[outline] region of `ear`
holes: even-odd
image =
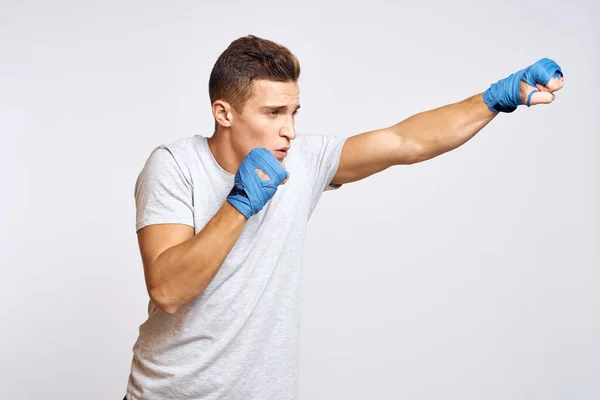
[[[229,103],[222,100],[218,100],[213,103],[212,108],[212,112],[215,120],[220,126],[225,127],[230,127],[232,122],[232,108]]]

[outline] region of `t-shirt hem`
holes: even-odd
[[[160,224],[182,224],[187,225],[193,228],[196,226],[187,219],[175,218],[146,218],[136,223],[136,232],[147,226],[151,225]]]

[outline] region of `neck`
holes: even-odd
[[[234,149],[229,132],[217,131],[208,139],[208,146],[215,160],[223,169],[231,174],[235,175],[242,161]]]

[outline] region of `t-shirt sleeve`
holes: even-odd
[[[311,210],[315,208],[323,192],[329,190],[338,189],[342,185],[332,185],[331,182],[338,169],[341,154],[346,138],[332,135],[305,135],[306,144],[304,157],[313,185]]]
[[[154,224],[179,223],[194,227],[193,206],[193,192],[190,180],[186,177],[172,152],[166,146],[159,146],[151,153],[137,179],[135,186],[136,220],[136,232],[146,226]]]

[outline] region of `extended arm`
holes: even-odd
[[[354,136],[348,139],[343,149],[338,170],[332,182],[334,184],[341,184],[355,181],[364,178],[394,165],[417,163],[432,158],[461,146],[475,135],[497,115],[489,109],[480,94],[460,102],[417,114],[391,127]]]
[[[460,146],[472,138],[500,112],[512,112],[521,104],[533,105],[551,103],[554,99],[554,92],[562,88],[563,82],[562,73],[557,65],[549,60],[545,59],[494,84],[485,92],[459,102],[417,114],[390,127],[361,134],[348,138],[343,148],[337,173],[332,180],[332,184],[343,184],[359,180],[386,169],[390,166],[415,163],[430,159]]]

